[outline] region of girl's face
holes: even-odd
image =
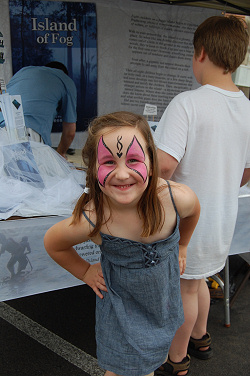
[[[126,126],[115,129],[111,128],[105,128],[99,139],[97,150],[97,177],[100,188],[106,196],[110,198],[113,203],[120,204],[137,204],[143,193],[147,187],[150,168],[150,164],[145,141],[140,131],[132,127]]]

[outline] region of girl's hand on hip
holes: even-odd
[[[99,290],[107,292],[107,290],[102,271],[100,262],[96,264],[90,265],[90,266],[87,271],[84,275],[82,279],[85,283],[91,287],[98,297],[103,298],[103,296]]]

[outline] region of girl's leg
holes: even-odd
[[[118,375],[117,375],[114,373],[110,371],[106,371],[104,376],[120,376]],[[151,373],[145,376],[153,376],[154,374],[154,372]],[[164,362],[164,364],[167,360],[168,356],[167,356]]]
[[[118,375],[110,371],[106,371],[104,375],[105,376],[118,376]]]
[[[188,345],[191,334],[196,322],[198,315],[198,301],[199,291],[201,280],[189,280],[181,279],[181,292],[183,304],[185,321],[183,325],[178,329],[172,342],[169,352],[169,359],[173,362],[177,363],[182,361],[186,357]],[[180,371],[177,376],[186,375],[187,371]]]
[[[105,376],[120,376],[110,371],[106,371],[104,375]],[[145,376],[153,376],[154,374],[154,372],[151,373]]]

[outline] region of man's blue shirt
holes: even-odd
[[[54,118],[58,115],[62,115],[62,121],[72,123],[76,122],[76,112],[77,94],[76,87],[72,79],[65,74],[62,70],[43,66],[29,66],[21,69],[13,76],[7,85],[7,92],[11,95],[21,95],[22,102],[26,127],[32,129],[40,134],[45,144],[51,145],[51,140],[50,136]]]

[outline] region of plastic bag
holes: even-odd
[[[53,149],[46,145],[35,142],[24,142],[19,144],[4,145],[0,146],[0,188],[2,197],[0,197],[0,219],[6,219],[13,215],[25,217],[47,215],[71,215],[73,209],[85,186],[85,172],[76,170],[73,165],[70,164]]]

